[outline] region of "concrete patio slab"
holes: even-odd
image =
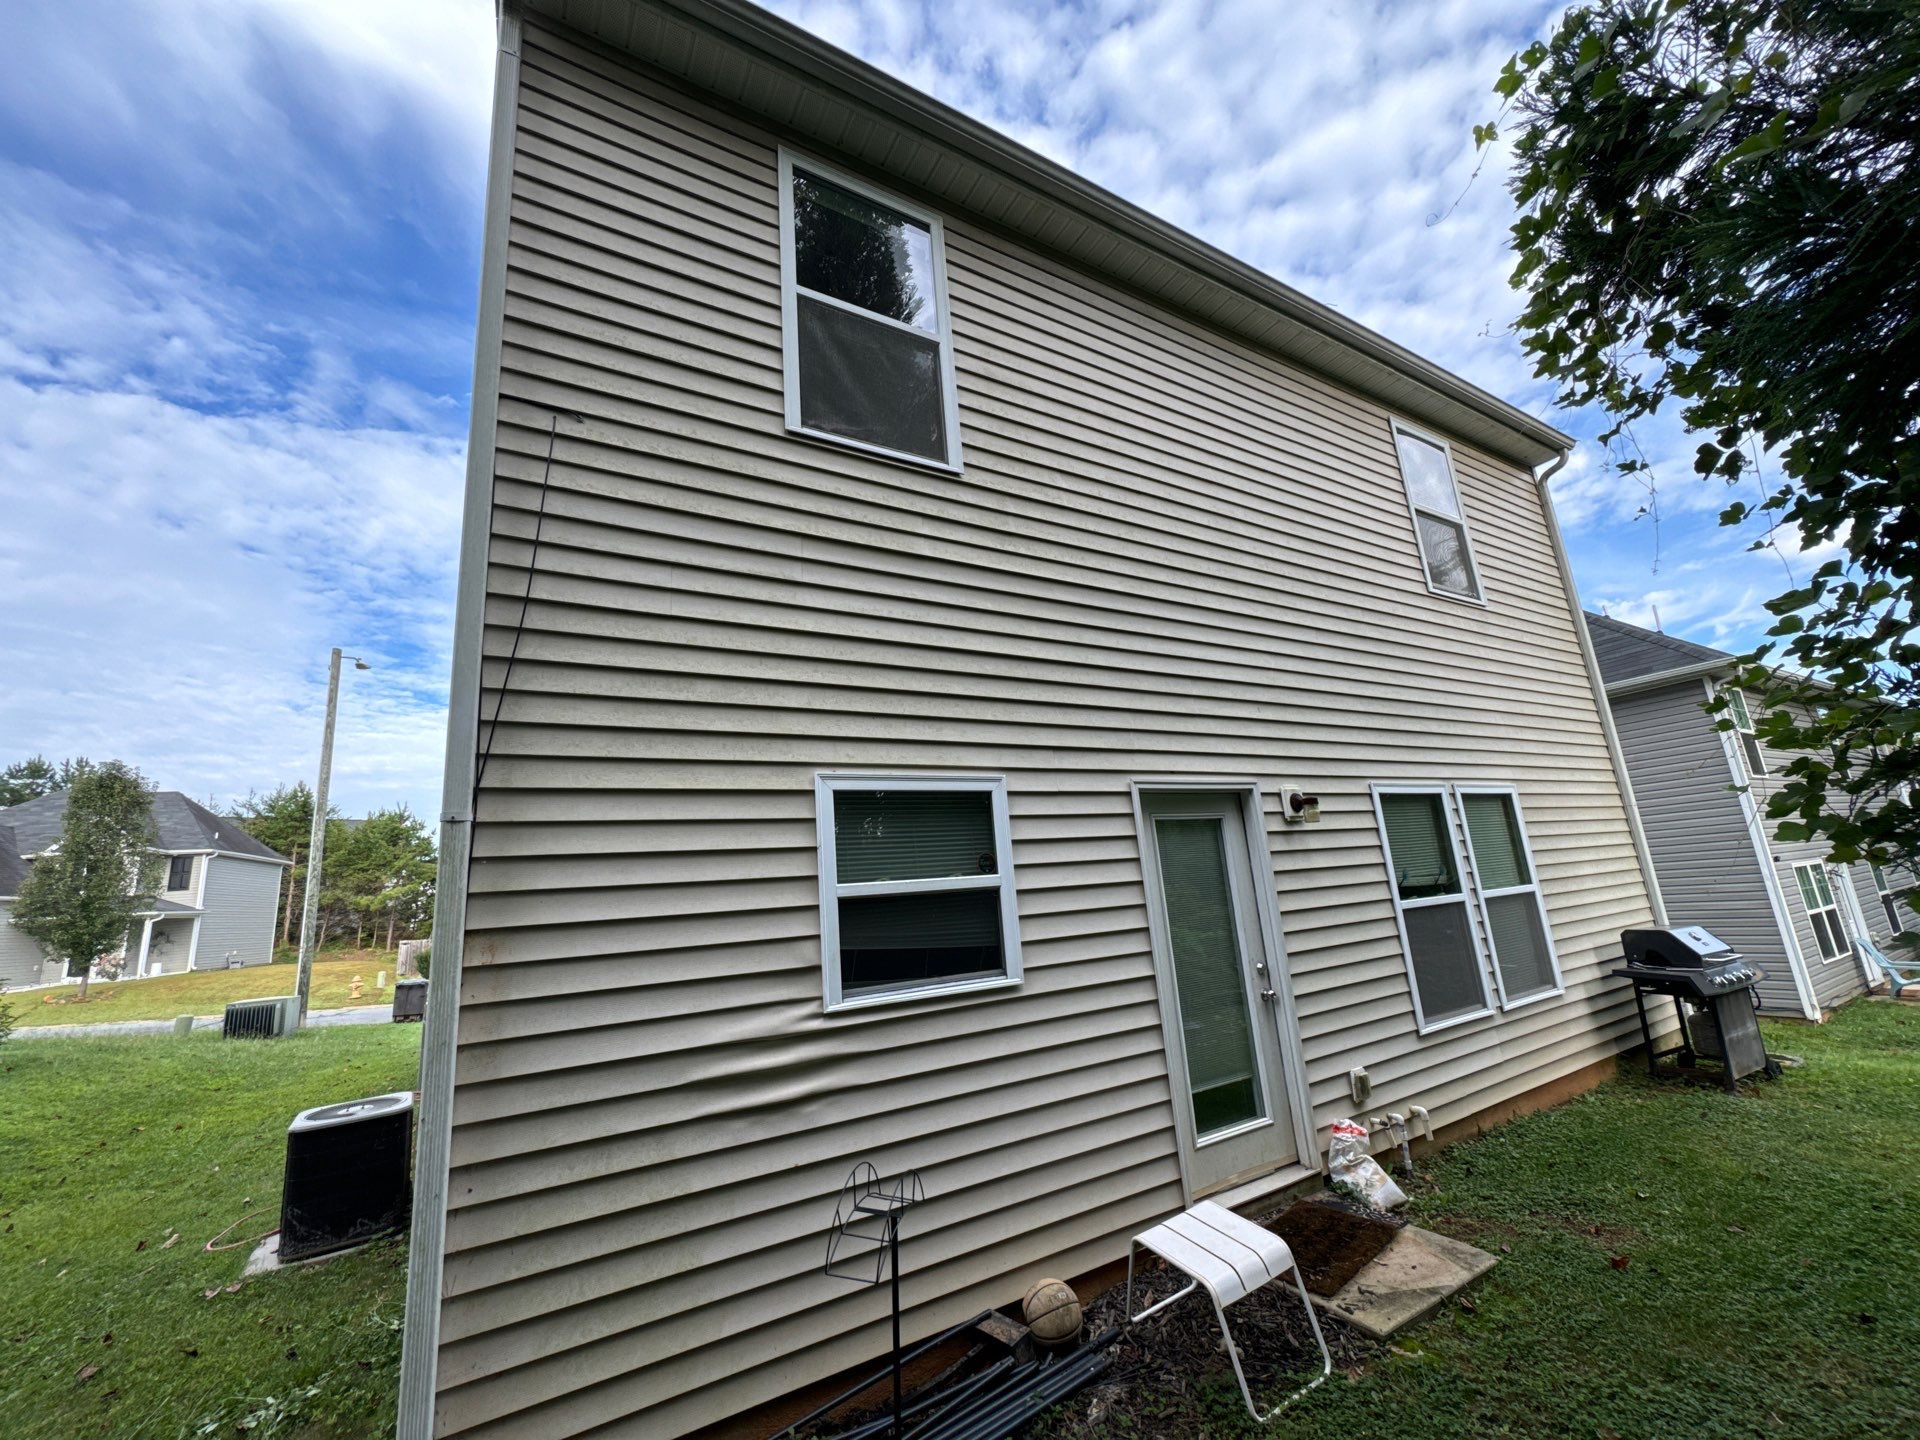
[[[1469,1244],[1413,1226],[1405,1226],[1386,1249],[1330,1298],[1312,1296],[1312,1302],[1376,1339],[1383,1340],[1432,1314],[1439,1306],[1496,1265],[1496,1257]]]

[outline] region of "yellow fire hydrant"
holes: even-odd
[[[350,998],[356,1000],[361,999],[363,986],[363,978],[355,974],[350,981]]]

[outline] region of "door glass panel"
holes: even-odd
[[[1202,1137],[1265,1115],[1221,821],[1217,818],[1162,818],[1155,823],[1196,1135]]]

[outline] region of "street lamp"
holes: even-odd
[[[319,769],[313,801],[313,811],[297,970],[298,1024],[304,1028],[308,1010],[313,956],[315,945],[327,815],[327,802],[342,656],[341,648],[331,649],[328,692]],[[350,656],[357,671],[370,670],[370,665],[358,656]]]

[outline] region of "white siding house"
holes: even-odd
[[[1049,1274],[1081,1274],[1123,1256],[1127,1236],[1205,1192],[1245,1205],[1318,1172],[1325,1124],[1353,1108],[1349,1072],[1368,1070],[1376,1109],[1424,1105],[1445,1126],[1591,1080],[1639,1036],[1615,963],[1619,930],[1659,915],[1549,504],[1532,471],[1565,454],[1567,437],[749,5],[698,0],[552,0],[502,14],[400,1435],[677,1437],[866,1360],[884,1348],[883,1297],[821,1276],[822,1231],[855,1160],[925,1177],[905,1260],[908,1332],[926,1335]]]
[[[1753,734],[1746,698],[1737,692],[1729,713],[1736,729],[1724,732],[1704,707],[1739,669],[1735,656],[1598,615],[1588,620],[1663,896],[1676,922],[1701,924],[1739,950],[1766,974],[1758,989],[1764,1011],[1815,1020],[1862,993],[1881,977],[1854,940],[1860,934],[1882,944],[1905,923],[1900,906],[1884,904],[1871,865],[1831,866],[1822,841],[1780,841],[1765,813],[1787,760]],[[1890,896],[1896,883],[1881,873]]]

